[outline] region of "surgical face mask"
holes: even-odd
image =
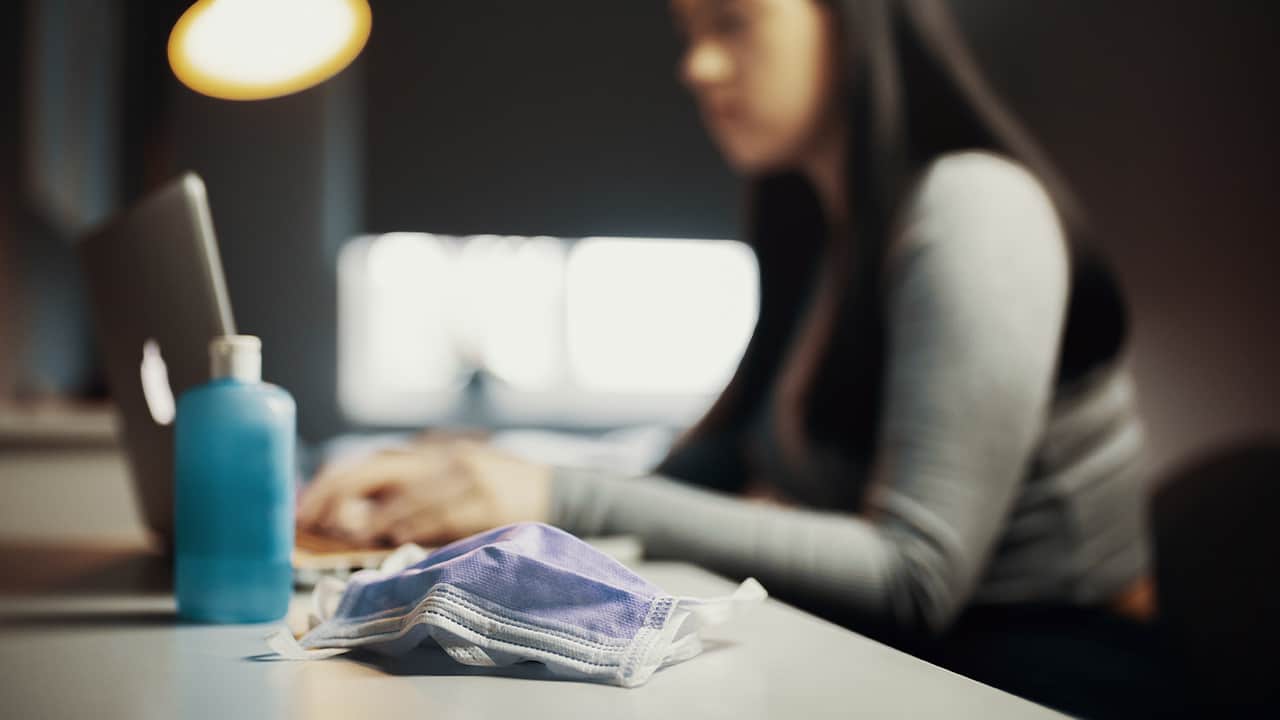
[[[571,534],[543,524],[517,524],[467,538],[429,554],[413,545],[400,548],[380,570],[355,573],[348,584],[335,580],[320,583],[313,593],[313,628],[297,640],[285,629],[268,638],[269,645],[284,658],[307,659],[327,657],[359,647],[397,655],[434,642],[459,663],[476,666],[499,666],[528,661],[540,662],[557,675],[633,687],[645,683],[658,668],[692,658],[702,650],[699,632],[763,601],[767,594],[755,579],[748,579],[730,596],[712,600],[671,596]]]

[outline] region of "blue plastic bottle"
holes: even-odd
[[[210,342],[212,381],[184,392],[177,405],[175,440],[175,592],[180,617],[201,622],[259,622],[279,619],[286,614],[292,590],[291,558],[294,534],[294,492],[295,402],[285,390],[261,381],[261,342],[254,336],[223,336]]]

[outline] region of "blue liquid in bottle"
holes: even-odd
[[[260,622],[278,619],[286,615],[292,591],[291,557],[294,537],[294,492],[295,402],[285,390],[261,381],[261,344],[252,336],[224,336],[211,341],[212,381],[184,392],[177,405],[175,442],[175,589],[179,615],[192,621],[225,623]]]

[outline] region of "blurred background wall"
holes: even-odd
[[[265,372],[299,397],[303,434],[315,440],[348,428],[335,402],[334,262],[340,243],[358,233],[403,230],[450,233],[609,234],[679,237],[737,237],[738,189],[698,127],[693,108],[674,80],[679,48],[664,2],[561,0],[543,3],[374,1],[374,31],[362,59],[330,83],[292,97],[246,105],[208,100],[177,86],[164,63],[164,40],[186,2],[159,0],[107,6],[120,43],[108,60],[120,69],[103,81],[116,91],[91,109],[111,115],[116,154],[105,195],[120,206],[184,168],[202,173],[208,185],[238,325],[265,338]],[[1053,152],[1094,212],[1105,246],[1128,286],[1138,326],[1132,356],[1151,430],[1153,461],[1160,469],[1207,445],[1265,430],[1280,433],[1280,344],[1275,329],[1280,220],[1276,88],[1280,54],[1276,4],[1252,1],[953,0],[963,25],[994,81]],[[25,82],[39,48],[34,19],[51,7],[86,13],[93,0],[34,0],[13,5],[18,22],[2,23],[4,108],[0,124],[0,275],[1,393],[28,398],[54,392],[94,392],[93,360],[73,298],[77,281],[67,248],[75,224],[38,228],[42,204],[27,188],[21,158],[34,139],[22,117],[38,96]],[[51,364],[70,369],[52,383],[33,381]]]
[[[1280,103],[1273,88],[1280,86],[1280,5],[1252,1],[1128,0],[1121,2],[1058,0],[986,0],[954,3],[989,73],[1059,160],[1096,217],[1102,243],[1123,276],[1137,321],[1132,358],[1139,380],[1142,405],[1150,425],[1153,461],[1160,469],[1201,448],[1262,431],[1280,432],[1280,286],[1275,275],[1280,269],[1280,146],[1274,130],[1280,126]]]

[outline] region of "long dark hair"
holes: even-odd
[[[748,239],[760,259],[761,315],[740,366],[722,395],[659,470],[677,476],[696,474],[680,449],[719,440],[731,455],[740,451],[732,440],[784,371],[800,375],[787,384],[802,391],[776,398],[775,416],[781,436],[839,444],[845,452],[868,459],[876,438],[883,357],[884,332],[880,280],[892,222],[912,182],[931,161],[948,152],[983,149],[1014,159],[1035,174],[1052,198],[1070,238],[1084,237],[1089,231],[1082,207],[1046,154],[987,83],[943,0],[819,0],[829,6],[841,24],[840,42],[845,58],[845,106],[849,135],[846,169],[852,227],[848,254],[834,259],[822,255],[827,229],[815,191],[799,173],[781,173],[754,179],[748,192]],[[813,287],[817,271],[824,260],[837,262],[835,286],[841,294],[839,308],[823,331],[824,347],[806,357],[788,358],[786,352]],[[1118,345],[1125,332],[1121,324],[1104,332],[1092,328],[1096,343]],[[731,487],[741,478],[725,478],[711,483]],[[724,457],[721,467],[736,464]]]

